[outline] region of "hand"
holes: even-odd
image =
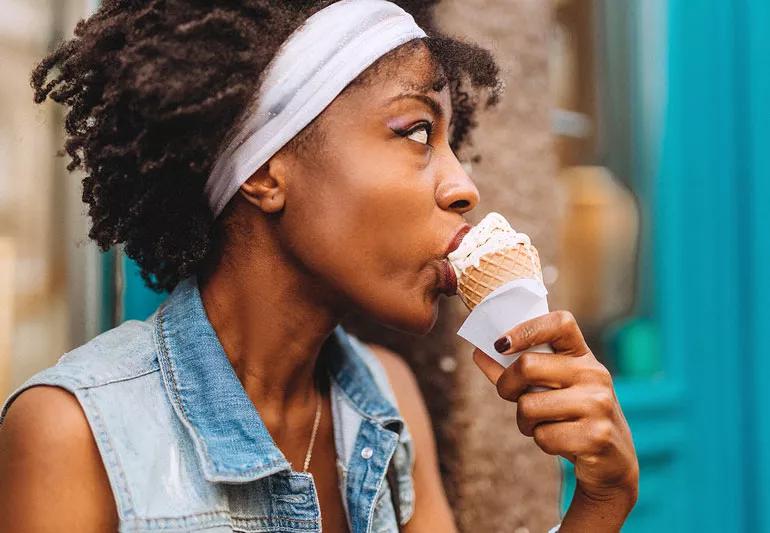
[[[618,501],[628,501],[627,514],[634,505],[638,488],[639,467],[629,428],[615,395],[611,375],[590,351],[572,314],[565,311],[556,311],[522,323],[507,332],[495,345],[505,356],[523,352],[507,369],[477,348],[473,354],[474,361],[497,388],[499,395],[506,400],[518,403],[517,424],[523,434],[532,437],[541,449],[551,455],[559,455],[574,463],[580,497],[598,502],[611,501],[616,506]],[[544,342],[550,344],[555,353],[549,354],[524,351]],[[549,387],[554,390],[530,392],[525,389],[533,385]]]

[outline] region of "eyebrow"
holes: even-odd
[[[409,98],[418,100],[428,106],[439,119],[443,119],[444,113],[440,104],[434,99],[424,94],[416,93],[402,93],[387,100],[388,105],[396,101]]]

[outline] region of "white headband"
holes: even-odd
[[[394,3],[384,0],[340,0],[315,13],[285,41],[266,69],[256,103],[257,109],[238,122],[238,130],[218,157],[207,180],[204,190],[215,217],[219,215],[230,199],[247,179],[326,108],[344,89],[353,80],[380,57],[410,40],[426,37],[426,33],[417,25],[412,16]]]

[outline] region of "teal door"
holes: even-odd
[[[642,242],[642,290],[638,320],[615,342],[616,356],[632,369],[634,359],[660,362],[659,372],[633,377],[618,375],[616,381],[618,395],[633,431],[641,468],[640,499],[623,531],[770,532],[770,492],[765,481],[770,478],[770,361],[764,353],[763,339],[770,330],[770,271],[770,239],[765,235],[770,228],[770,61],[770,4],[765,0],[724,1],[720,0],[628,1],[636,30],[655,30],[644,24],[656,9],[665,9],[665,16],[652,19],[665,22],[665,57],[656,57],[657,40],[644,33],[633,36],[631,118],[634,143],[633,181],[639,200],[649,208],[649,237]],[[659,132],[649,120],[650,105],[656,106],[658,89],[663,91],[663,119]],[[562,507],[566,508],[574,481],[569,463],[563,463],[567,474]]]

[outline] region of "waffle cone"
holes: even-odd
[[[465,269],[458,280],[458,294],[467,307],[472,310],[479,303],[490,293],[507,282],[517,279],[529,278],[542,280],[541,268],[538,253],[533,245],[522,244],[517,246],[485,254],[480,258],[479,267],[471,266]]]

